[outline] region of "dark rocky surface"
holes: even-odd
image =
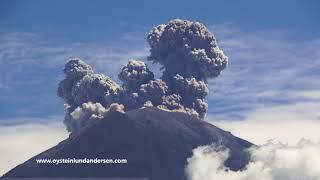
[[[201,145],[206,145],[214,143],[221,145],[230,149],[230,158],[224,163],[233,170],[238,170],[244,167],[249,161],[249,157],[245,150],[252,145],[252,144],[204,121],[179,112],[169,112],[154,108],[146,108],[130,111],[125,114],[116,112],[84,129],[76,134],[71,134],[69,138],[18,166],[6,173],[3,177],[15,177],[32,178],[41,177],[54,178],[58,177],[71,178],[97,177],[98,178],[106,177],[111,178],[139,178],[145,177],[154,180],[186,180],[185,167],[188,157],[192,156],[192,150]],[[43,158],[100,158],[111,159],[124,158],[128,160],[128,164],[61,164],[57,165],[51,164],[37,164],[35,160]]]

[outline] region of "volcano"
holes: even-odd
[[[185,169],[187,162],[187,158],[192,156],[192,150],[199,146],[212,144],[216,144],[229,149],[230,154],[229,158],[225,161],[225,165],[232,170],[239,170],[245,167],[250,158],[246,149],[253,145],[249,142],[234,136],[230,133],[223,130],[205,121],[181,112],[171,112],[152,107],[133,110],[125,113],[115,112],[111,113],[103,119],[99,120],[87,127],[76,133],[71,133],[68,139],[30,159],[6,173],[3,177],[8,178],[99,178],[145,178],[155,180],[186,180]],[[127,164],[44,164],[36,163],[36,159],[46,159],[79,158],[127,159]]]

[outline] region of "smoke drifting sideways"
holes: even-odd
[[[211,32],[202,24],[198,22],[193,22],[185,20],[176,19],[171,21],[166,25],[160,25],[153,28],[147,36],[147,41],[150,46],[150,54],[148,60],[161,65],[163,70],[163,74],[159,79],[155,79],[153,72],[150,71],[144,62],[136,60],[131,60],[123,67],[118,76],[123,85],[119,85],[110,78],[102,74],[96,74],[90,65],[79,59],[72,59],[67,62],[63,71],[65,75],[65,79],[60,82],[57,93],[59,97],[63,98],[65,102],[66,112],[64,121],[68,131],[73,132],[78,130],[90,123],[107,115],[109,111],[117,111],[124,112],[129,110],[153,106],[170,111],[178,111],[187,113],[201,118],[205,117],[209,105],[204,100],[209,93],[207,80],[218,76],[228,63],[228,58],[218,46],[215,38]]]

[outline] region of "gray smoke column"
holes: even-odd
[[[181,97],[181,103],[184,107],[194,109],[199,115],[202,119],[205,116],[208,106],[206,102],[204,102],[204,98],[208,95],[209,91],[207,84],[202,80],[196,80],[194,77],[190,78],[185,78],[178,74],[173,77],[171,84],[171,87],[173,92],[180,95]]]
[[[150,101],[154,105],[159,105],[163,104],[164,96],[166,95],[168,88],[168,87],[166,84],[166,83],[159,79],[155,79],[157,80],[152,80],[150,81],[146,84],[141,85],[139,91],[139,95],[141,95],[141,99],[143,102]]]
[[[218,76],[220,73],[226,66],[228,62],[228,58],[218,46],[215,38],[211,32],[201,23],[178,19],[170,21],[167,25],[161,25],[154,27],[148,35],[147,40],[151,48],[150,53],[149,60],[159,63],[163,66],[165,70],[163,75],[163,79],[170,79],[177,74],[185,77],[189,77],[193,76],[197,79],[202,80]]]
[[[74,104],[78,106],[81,105],[86,102],[98,102],[107,107],[108,106],[112,103],[116,101],[117,101],[117,95],[119,94],[120,90],[120,86],[108,77],[102,74],[88,74],[75,84],[72,90],[72,95],[74,98]]]
[[[91,66],[87,64],[83,61],[79,59],[72,59],[68,62],[67,62],[63,70],[65,74],[65,79],[60,82],[57,93],[59,97],[64,98],[66,106],[65,112],[66,111],[64,122],[67,127],[68,131],[76,131],[86,125],[92,117],[102,111],[98,111],[92,110],[95,108],[89,108],[94,106],[98,109],[107,109],[113,103],[117,102],[119,98],[121,90],[121,87],[110,78],[102,74],[95,74]],[[81,114],[87,114],[80,117],[82,118],[74,118],[76,113],[80,108],[84,113]],[[102,113],[101,117],[102,116],[106,113]],[[81,119],[76,121],[75,119]],[[82,119],[87,119],[86,121]]]
[[[136,60],[130,60],[126,66],[124,66],[118,76],[123,83],[122,87],[123,87],[121,102],[123,104],[125,104],[126,110],[129,110],[139,108],[146,104],[150,106],[151,104],[155,106],[163,104],[163,99],[167,92],[168,88],[165,82],[160,79],[154,79],[154,75],[148,68],[144,62]]]
[[[126,66],[124,66],[118,76],[119,78],[123,83],[123,87],[128,91],[136,91],[140,86],[141,85],[149,82],[149,81],[154,79],[154,74],[149,70],[144,62],[136,60],[130,60]]]
[[[71,59],[71,60],[67,62],[63,70],[64,73],[66,78],[60,82],[58,87],[58,91],[57,93],[59,97],[63,98],[66,102],[68,104],[73,104],[74,100],[72,96],[72,89],[75,84],[76,83],[86,75],[88,74],[92,74],[93,72],[92,67],[87,64],[81,60],[79,59]]]
[[[228,58],[219,47],[213,34],[201,23],[178,19],[170,21],[168,24],[159,25],[153,28],[146,38],[151,48],[148,60],[161,64],[164,71],[161,78],[164,80],[169,87],[169,92],[176,94],[181,96],[181,103],[186,108],[194,109],[202,119],[205,116],[208,106],[204,99],[208,93],[207,79],[217,77],[228,64]]]
[[[185,20],[176,19],[171,21],[166,25],[161,25],[154,27],[148,35],[147,40],[150,46],[150,55],[147,60],[161,64],[164,71],[160,79],[155,79],[153,74],[144,62],[137,60],[130,60],[120,71],[118,75],[123,85],[119,85],[109,77],[102,74],[95,74],[91,66],[79,59],[73,59],[67,62],[63,71],[66,77],[59,84],[57,95],[65,100],[66,107],[66,113],[64,122],[68,130],[72,132],[77,131],[91,122],[102,118],[113,109],[120,111],[126,111],[134,109],[153,106],[166,110],[183,112],[203,118],[205,117],[208,107],[204,99],[208,95],[209,91],[207,80],[218,76],[228,63],[228,59],[219,48],[213,34],[202,24],[198,22],[193,22]]]
[[[84,127],[93,122],[101,119],[105,117],[108,113],[116,111],[121,112],[123,112],[124,106],[116,103],[111,104],[109,108],[106,109],[106,108],[99,103],[95,103],[87,102],[89,103],[84,103],[80,106],[70,113],[66,114],[64,122],[66,126],[69,131],[76,131]]]

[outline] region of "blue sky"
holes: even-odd
[[[318,22],[319,13],[317,9],[319,2],[315,0],[304,1],[294,0],[270,1],[253,1],[255,0],[241,1],[222,0],[216,1],[150,1],[146,0],[142,1],[87,1],[78,1],[72,0],[68,1],[30,0],[2,0],[0,10],[1,19],[0,23],[2,31],[8,31],[31,32],[39,34],[45,37],[57,37],[64,40],[79,41],[91,41],[116,39],[124,33],[140,30],[139,28],[148,28],[156,24],[163,23],[175,18],[184,18],[192,20],[198,20],[208,24],[216,24],[231,23],[245,31],[251,31],[277,29],[289,30],[292,38],[297,39],[313,38],[319,34],[320,26]]]
[[[215,35],[220,45],[229,57],[230,64],[227,70],[218,78],[210,81],[209,112],[209,117],[225,119],[243,119],[249,113],[259,108],[286,105],[302,102],[313,102],[319,100],[318,95],[320,83],[315,80],[320,78],[319,68],[320,26],[318,19],[320,14],[317,8],[320,4],[318,1],[299,1],[295,0],[273,1],[145,1],[70,1],[24,0],[20,1],[10,0],[1,0],[0,5],[0,69],[2,73],[0,80],[0,121],[4,122],[14,118],[30,118],[63,117],[63,101],[56,97],[56,90],[57,84],[63,77],[61,69],[69,57],[79,57],[87,61],[98,71],[115,78],[121,67],[131,58],[145,59],[148,54],[148,48],[145,42],[146,33],[155,25],[166,23],[173,18],[181,18],[200,21],[206,24]]]

